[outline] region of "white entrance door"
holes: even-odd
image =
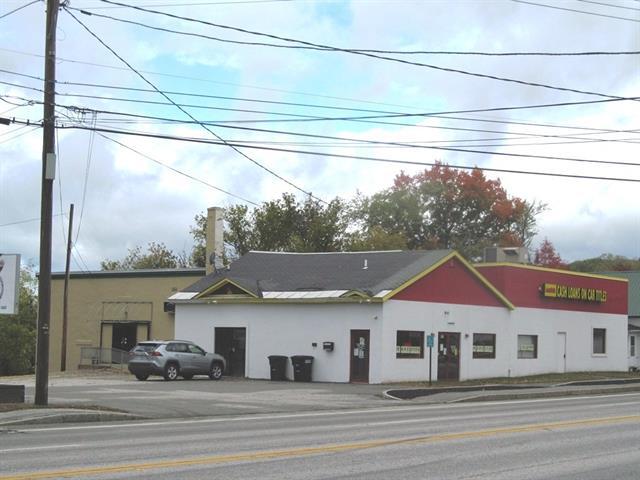
[[[557,335],[556,349],[557,361],[557,371],[560,373],[566,373],[566,352],[567,348],[566,339],[566,332],[558,332]]]

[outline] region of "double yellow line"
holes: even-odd
[[[387,439],[320,446],[316,447],[298,448],[279,450],[262,451],[231,455],[221,455],[201,457],[181,460],[173,460],[82,468],[62,470],[39,471],[6,476],[0,476],[0,480],[34,480],[41,479],[83,477],[95,475],[146,471],[146,470],[245,462],[273,459],[298,457],[330,453],[336,453],[357,450],[398,445],[420,444],[503,435],[507,434],[536,432],[550,429],[573,428],[629,422],[640,422],[640,415],[610,417],[534,424],[455,433],[451,433],[399,439]]]

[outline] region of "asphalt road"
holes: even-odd
[[[521,480],[525,479],[636,480],[640,477],[640,393],[628,393],[608,396],[445,405],[418,405],[204,418],[156,420],[130,423],[85,424],[24,428],[0,433],[0,480],[17,479],[60,478],[247,479],[464,479]]]

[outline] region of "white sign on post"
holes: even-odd
[[[10,315],[18,313],[19,293],[20,259],[20,255],[14,254],[0,254],[0,315]]]

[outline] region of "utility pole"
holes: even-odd
[[[65,272],[63,303],[63,316],[62,333],[61,356],[61,371],[66,371],[67,334],[68,312],[68,288],[70,273],[70,261],[72,246],[73,214],[74,216],[74,204],[70,204],[67,248]]]
[[[41,210],[41,222],[40,245],[38,302],[39,300],[37,331],[35,405],[48,405],[49,336],[50,313],[51,299],[51,261],[52,239],[52,196],[56,165],[55,148],[55,98],[56,34],[59,0],[47,0],[46,22],[43,123]]]

